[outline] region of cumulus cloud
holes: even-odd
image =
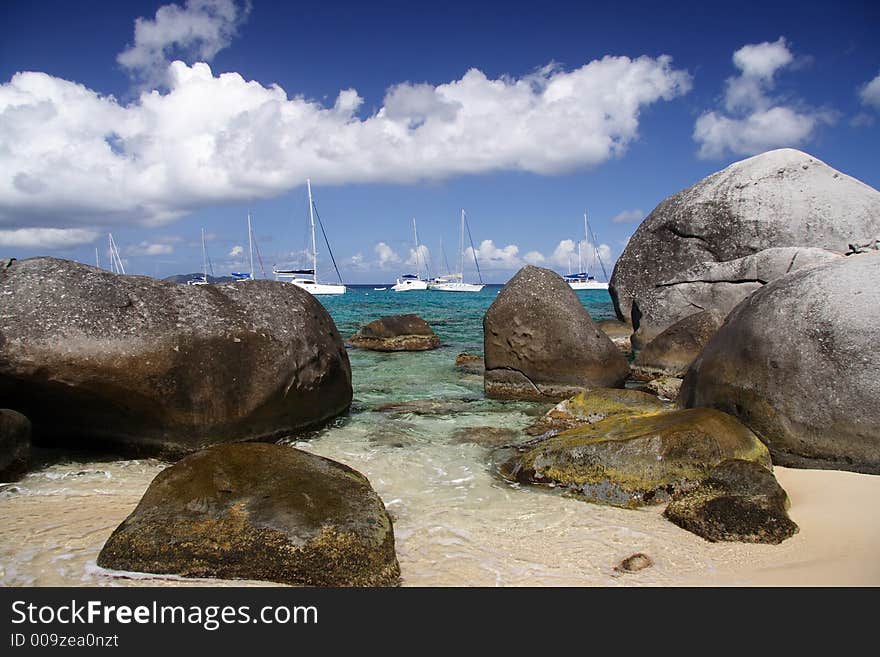
[[[509,244],[503,247],[497,247],[492,239],[484,239],[476,249],[477,258],[481,268],[488,270],[509,270],[518,268],[523,265],[523,260],[518,256],[519,248],[516,244]],[[465,263],[473,263],[474,250],[471,246],[465,250]],[[530,255],[541,255],[532,251]]]
[[[787,105],[770,95],[775,86],[777,73],[795,64],[795,58],[783,36],[776,41],[745,45],[734,53],[733,62],[740,73],[726,80],[723,109],[708,111],[699,117],[696,122],[693,137],[700,145],[698,156],[702,158],[719,158],[730,152],[739,155],[750,155],[774,148],[788,146],[797,146],[809,140],[821,124],[835,122],[835,113]]]
[[[474,68],[457,80],[434,86],[404,83],[390,88],[382,107],[365,118],[355,115],[363,102],[355,90],[343,90],[331,107],[230,73],[215,76],[207,64],[174,62],[168,68],[168,91],[143,93],[128,105],[75,83],[38,72],[21,72],[0,89],[0,227],[70,227],[135,223],[159,226],[198,208],[220,203],[272,197],[301,185],[308,176],[318,185],[379,182],[407,183],[502,170],[551,174],[598,164],[622,154],[638,134],[640,112],[650,104],[684,95],[691,85],[689,73],[674,68],[668,56],[631,58],[607,56],[570,71],[550,65],[524,77],[491,79]]]
[[[183,8],[175,3],[159,7],[154,19],[136,18],[133,43],[117,56],[117,62],[134,78],[146,85],[161,85],[166,82],[165,75],[168,65],[173,58],[210,62],[219,51],[229,46],[239,27],[249,14],[250,1],[241,4],[233,0],[188,0]]]
[[[878,75],[870,81],[863,85],[859,92],[860,99],[863,104],[874,108],[880,110],[880,72]]]
[[[388,269],[393,265],[397,265],[401,260],[400,256],[394,251],[394,249],[384,242],[380,242],[375,245],[374,250],[377,256],[377,266],[381,269]]]
[[[243,255],[244,251],[243,246],[239,245],[234,245],[228,254],[228,257],[234,258]]]
[[[509,244],[503,247],[496,246],[493,240],[487,239],[482,241],[476,251],[481,269],[488,271],[510,271],[519,269],[526,264],[547,267],[567,272],[570,266],[573,272],[577,267],[579,261],[578,250],[578,243],[570,239],[561,240],[550,255],[545,255],[535,249],[520,257],[520,247],[515,244]],[[601,244],[598,248],[598,257],[594,245],[588,241],[580,241],[581,268],[592,272],[601,271],[600,257],[606,268],[611,264],[611,248],[606,244]],[[466,262],[472,262],[474,250],[469,246],[465,252]]]
[[[637,221],[641,221],[645,215],[641,209],[633,209],[631,210],[624,210],[620,212],[611,219],[611,222],[615,224],[636,222]]]
[[[97,231],[85,229],[30,228],[21,228],[10,230],[0,230],[0,246],[18,248],[33,248],[60,249],[73,247],[94,242],[98,236]]]
[[[528,251],[523,257],[524,262],[536,266],[541,266],[546,260],[544,256],[540,252],[536,251]]]
[[[127,247],[123,250],[127,256],[150,256],[165,255],[173,253],[173,248],[170,244],[164,243],[152,243],[147,241],[143,241],[137,245]]]

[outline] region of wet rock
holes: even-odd
[[[779,149],[742,160],[663,200],[641,224],[616,263],[609,289],[619,318],[631,319],[635,330],[634,347],[639,348],[672,324],[693,312],[713,308],[725,314],[750,293],[781,275],[831,256],[806,250],[794,254],[782,252],[779,247],[809,247],[844,252],[850,244],[861,244],[880,235],[880,192],[836,170],[808,154],[792,149]]]
[[[0,481],[7,482],[16,479],[26,471],[30,454],[31,422],[22,414],[9,409],[0,409]]]
[[[362,474],[340,463],[288,447],[263,444],[220,445],[189,456],[158,474],[134,511],[112,534],[98,556],[99,567],[151,573],[170,573],[190,577],[263,580],[298,585],[327,586],[389,586],[398,584],[399,568],[395,554],[392,522],[382,501]]]
[[[50,258],[19,260],[0,273],[0,295],[5,313],[0,314],[0,399],[30,417],[35,444],[76,448],[98,443],[124,453],[185,453],[218,442],[276,438],[319,423],[346,411],[352,396],[350,366],[342,341],[329,314],[315,298],[294,286],[264,280],[201,286],[178,285],[140,276],[119,275],[75,262]]]
[[[710,409],[691,409],[651,415],[612,417],[597,423],[585,425],[542,441],[506,462],[501,469],[502,476],[511,481],[562,487],[585,496],[588,500],[623,506],[637,506],[665,501],[674,493],[695,488],[719,462],[729,458],[753,460],[769,467],[770,457],[766,448],[753,433],[730,416]]]
[[[798,526],[786,515],[789,504],[787,495],[778,483],[770,470],[755,462],[732,459],[723,462],[714,468],[707,479],[695,490],[676,497],[665,509],[664,516],[675,524],[712,542],[723,541],[778,544],[798,532]]]
[[[374,409],[378,412],[387,413],[396,416],[409,414],[420,415],[451,415],[476,411],[481,399],[468,399],[415,400],[382,404]]]
[[[484,360],[483,357],[463,352],[456,357],[455,363],[455,367],[467,373],[482,375],[485,370]]]
[[[522,438],[522,433],[511,429],[487,426],[480,426],[476,427],[466,427],[455,430],[451,437],[451,442],[459,444],[475,444],[489,448],[496,448],[513,443]]]
[[[357,347],[377,351],[389,352],[398,351],[421,351],[434,349],[440,347],[440,339],[423,319],[414,314],[404,314],[377,319],[362,327],[350,338],[351,344]]]
[[[653,566],[653,562],[649,556],[643,553],[636,553],[621,561],[621,563],[614,567],[614,571],[621,573],[632,573],[640,571]]]
[[[645,385],[646,389],[662,399],[673,401],[677,399],[682,383],[683,379],[675,377],[664,376],[650,381]]]
[[[718,312],[711,310],[693,314],[677,322],[662,332],[640,351],[631,365],[632,377],[638,380],[649,381],[661,377],[683,377],[691,363],[696,359],[703,347],[722,324],[725,316]]]
[[[735,416],[754,431],[770,449],[775,463],[796,467],[818,467],[880,474],[880,350],[880,254],[854,255],[820,267],[794,273],[770,283],[738,306],[704,348],[684,379],[677,403],[685,407],[713,407]]]
[[[609,319],[610,320],[601,320],[596,323],[600,330],[604,332],[620,351],[626,355],[632,351],[632,347],[630,339],[633,332],[632,327],[627,323],[622,321]]]
[[[644,392],[628,389],[595,389],[581,392],[569,399],[562,401],[534,423],[525,429],[525,433],[532,435],[539,435],[551,432],[557,433],[588,424],[595,423],[614,416],[627,416],[658,413],[664,411],[664,405],[654,396]]]
[[[629,372],[628,362],[606,335],[596,325],[576,295],[560,275],[546,269],[526,265],[503,288],[484,316],[485,391],[489,397],[560,401],[586,388],[607,387],[622,387]]]

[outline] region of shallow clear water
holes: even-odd
[[[297,447],[344,462],[367,475],[394,518],[396,543],[404,585],[593,585],[672,584],[711,578],[717,563],[757,563],[779,554],[773,546],[711,545],[663,520],[657,507],[633,511],[596,505],[548,491],[511,486],[495,476],[489,448],[454,440],[454,431],[470,427],[523,428],[550,405],[484,399],[481,376],[462,373],[452,365],[458,352],[482,353],[482,316],[501,288],[493,285],[479,293],[395,292],[352,287],[344,297],[321,297],[345,339],[361,324],[384,315],[415,312],[425,319],[439,335],[444,346],[431,352],[383,353],[351,349],[354,396],[352,412],[321,431],[289,441]],[[95,566],[97,554],[109,534],[136,505],[148,483],[166,465],[155,460],[103,461],[89,456],[57,460],[0,492],[0,585],[82,585],[183,584],[176,578],[147,578],[106,571]],[[430,414],[378,411],[382,404],[415,400],[446,401],[445,412]],[[614,317],[607,291],[577,292],[595,319]],[[656,565],[637,574],[618,575],[612,567],[634,552],[647,552]]]

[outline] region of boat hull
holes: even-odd
[[[427,282],[422,280],[405,280],[401,281],[399,280],[391,289],[396,292],[419,291],[427,290],[428,286]]]
[[[479,292],[483,289],[484,285],[480,284],[472,284],[456,282],[450,282],[448,283],[437,283],[430,286],[430,289],[443,292]]]
[[[572,290],[608,290],[608,283],[592,280],[588,281],[569,281],[568,283]]]

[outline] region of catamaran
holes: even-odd
[[[392,290],[396,292],[416,291],[428,289],[428,282],[422,279],[419,263],[421,251],[417,231],[415,217],[412,220],[414,234],[415,248],[416,274],[404,274],[397,279],[395,285],[392,286]]]
[[[602,282],[595,279],[593,275],[585,271],[580,242],[578,244],[578,267],[580,271],[578,273],[565,275],[564,278],[569,285],[574,290],[608,290],[607,274],[600,256],[596,240],[596,234],[592,233],[592,241],[596,258],[605,274],[606,282]],[[585,242],[590,243],[591,232],[589,228],[586,211],[584,215]]]
[[[275,279],[289,282],[314,295],[331,295],[344,294],[346,289],[331,251],[328,240],[319,216],[318,221],[333,264],[339,279],[339,283],[323,283],[318,281],[317,272],[317,252],[315,226],[316,208],[311,193],[310,179],[307,179],[307,183],[311,237],[312,269],[280,269],[273,266],[273,272]]]
[[[466,225],[466,219],[465,210],[461,209],[460,242],[458,272],[438,277],[433,280],[428,289],[447,292],[478,292],[482,290],[484,286],[482,280],[476,253],[470,233],[469,226],[467,226],[468,236],[470,240],[471,248],[474,258],[475,267],[481,284],[467,283],[464,282],[464,237]]]

